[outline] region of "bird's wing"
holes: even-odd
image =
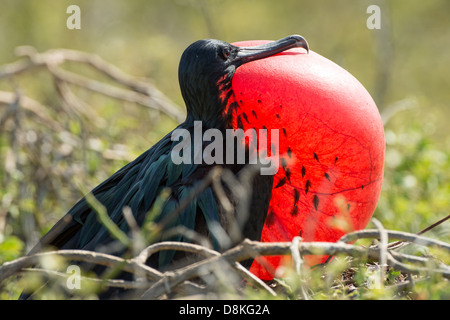
[[[169,187],[171,191],[171,195],[155,218],[155,222],[165,221],[164,230],[181,225],[191,230],[195,230],[198,214],[202,215],[202,221],[209,225],[214,221],[219,222],[219,212],[214,194],[210,187],[202,192],[183,210],[173,219],[167,219],[177,207],[187,199],[212,167],[183,163],[177,166],[171,159],[170,152],[177,142],[171,141],[170,133],[159,142],[136,159],[119,170],[108,179],[92,190],[92,194],[105,208],[111,220],[124,232],[128,232],[128,225],[123,216],[123,206],[129,206],[138,224],[142,224],[156,199],[163,189]],[[84,197],[69,210],[69,211],[41,240],[38,245],[31,250],[30,254],[35,253],[44,247],[51,246],[62,249],[77,249],[96,250],[101,245],[106,245],[113,240],[112,236],[99,220],[96,213]],[[159,261],[164,265],[172,259],[173,253],[162,254]],[[182,236],[171,237],[172,240],[189,241]],[[217,246],[217,239],[212,238],[212,242]]]
[[[131,206],[138,201],[136,191],[144,187],[144,179],[147,179],[148,184],[156,187],[163,183],[161,173],[164,172],[163,161],[164,155],[168,153],[172,143],[169,134],[159,142],[136,159],[123,167],[91,191],[92,194],[100,203],[104,205],[111,219],[119,226],[123,223],[122,209],[125,204]],[[62,219],[58,221],[55,225],[39,242],[29,253],[30,255],[39,251],[44,247],[50,246],[58,248],[65,248],[78,249],[85,248],[89,242],[92,246],[92,241],[99,233],[103,234],[105,230],[103,226],[97,219],[97,215],[88,202],[84,196],[74,205]],[[151,194],[152,190],[147,189],[147,195],[154,196],[156,194]],[[146,202],[151,202],[150,197],[146,197]]]
[[[125,233],[129,232],[129,227],[123,215],[123,208],[128,205],[140,227],[146,220],[147,215],[163,189],[170,188],[171,193],[168,199],[161,207],[158,214],[151,219],[160,226],[161,233],[155,241],[168,240],[192,242],[185,234],[167,235],[172,228],[182,227],[196,232],[210,241],[213,248],[217,250],[223,249],[217,230],[227,232],[229,220],[222,207],[218,204],[215,192],[211,186],[204,187],[200,193],[197,188],[199,184],[214,166],[203,164],[187,163],[175,164],[171,158],[171,151],[179,141],[171,141],[171,133],[135,160],[122,168],[92,191],[93,196],[104,206],[111,220]],[[31,253],[35,252],[46,246],[52,246],[62,249],[100,250],[100,246],[105,248],[115,240],[105,226],[99,221],[98,216],[86,199],[82,198],[42,239]],[[259,239],[263,223],[266,216],[272,182],[272,176],[267,182],[265,177],[259,177],[253,183],[252,207],[257,213],[244,228],[242,236],[254,239]],[[175,252],[164,251],[157,256],[157,261],[152,262],[157,268],[172,263]],[[240,165],[229,169],[236,175],[244,166]],[[123,248],[111,253],[122,254]],[[234,198],[229,191],[228,198]],[[191,149],[191,156],[195,151]],[[235,210],[232,214],[238,214]]]

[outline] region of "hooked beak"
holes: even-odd
[[[238,52],[235,61],[240,65],[244,64],[248,62],[261,59],[272,56],[274,55],[292,48],[301,47],[305,49],[309,54],[309,47],[307,41],[302,37],[298,35],[292,35],[282,39],[264,44],[259,46],[247,47],[238,47]]]

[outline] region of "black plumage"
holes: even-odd
[[[244,238],[259,240],[267,212],[273,185],[273,177],[256,174],[249,183],[252,187],[247,208],[251,208],[251,219],[239,219],[239,199],[234,196],[229,187],[223,186],[227,197],[234,206],[232,215],[237,221],[241,221],[241,237],[235,237],[225,246],[212,230],[213,225],[219,226],[227,232],[230,226],[230,220],[221,204],[213,187],[209,186],[196,197],[175,217],[167,218],[195,189],[215,165],[202,163],[189,163],[175,164],[171,159],[171,152],[180,141],[171,141],[173,131],[136,159],[122,168],[90,192],[105,208],[110,218],[123,232],[128,233],[130,229],[123,215],[123,207],[128,206],[139,226],[143,224],[156,199],[163,189],[170,188],[170,195],[153,222],[161,225],[161,232],[156,240],[191,241],[182,234],[172,235],[169,239],[165,238],[165,232],[174,227],[181,226],[199,233],[210,241],[214,250],[223,250]],[[256,47],[242,48],[217,40],[201,40],[194,43],[186,49],[181,58],[179,69],[179,79],[181,91],[186,104],[187,114],[186,120],[173,130],[182,129],[187,130],[193,138],[195,121],[201,121],[203,132],[211,127],[222,132],[231,126],[231,113],[225,109],[238,105],[233,99],[231,83],[235,70],[244,63],[264,58],[296,46],[307,47],[304,39],[299,36],[291,36],[272,43]],[[120,246],[110,233],[98,219],[96,214],[84,197],[47,233],[29,254],[35,253],[48,246],[64,249],[82,249],[107,252],[123,256],[127,248]],[[185,258],[186,254],[165,251],[153,256],[146,262],[156,268],[168,268]],[[223,170],[228,170],[238,178],[246,164],[232,164],[219,164]],[[100,297],[109,298],[117,291],[109,291]],[[202,150],[211,142],[203,142]],[[97,268],[98,273],[103,268]]]

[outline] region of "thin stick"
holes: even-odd
[[[5,262],[0,268],[0,283],[4,280],[18,272],[20,270],[29,266],[38,264],[42,257],[58,255],[70,260],[77,261],[82,261],[92,263],[109,267],[113,267],[118,264],[123,264],[123,270],[131,273],[135,271],[135,268],[140,268],[148,279],[154,281],[163,277],[162,273],[146,265],[133,260],[126,260],[112,255],[84,250],[60,250],[56,251],[45,252],[19,258],[9,262]]]
[[[220,256],[219,252],[212,250],[203,246],[193,244],[189,243],[173,242],[165,242],[161,243],[158,243],[151,245],[143,250],[134,260],[139,263],[143,263],[153,254],[159,251],[166,250],[178,250],[195,253],[202,255],[206,257],[216,256]],[[258,286],[259,286],[271,294],[271,295],[276,296],[276,293],[262,281],[257,277],[251,273],[239,263],[235,262],[233,266],[242,276]]]
[[[417,233],[417,235],[419,235],[423,234],[428,231],[431,230],[437,226],[441,224],[447,220],[450,219],[450,215],[448,215],[448,216],[440,220],[424,229]],[[404,241],[399,241],[389,244],[389,248],[392,249],[398,249],[408,244],[405,244]]]
[[[97,55],[74,50],[62,49],[53,49],[39,54],[36,49],[30,46],[23,46],[16,48],[16,53],[20,56],[27,56],[30,60],[21,60],[5,65],[0,68],[0,79],[16,76],[36,68],[40,68],[44,67],[48,68],[53,75],[59,79],[96,92],[122,100],[135,102],[146,107],[154,108],[166,114],[174,119],[178,122],[182,122],[185,116],[179,107],[153,85],[149,82],[139,80],[125,73],[113,65],[104,60]],[[81,63],[89,65],[118,83],[131,89],[131,91],[109,85],[101,82],[86,78],[80,75],[59,68],[59,65],[67,61]]]
[[[376,226],[379,231],[380,235],[380,242],[379,246],[380,254],[380,258],[379,285],[381,289],[384,285],[384,282],[387,264],[388,254],[387,245],[388,247],[388,236],[386,231],[382,225],[377,219],[373,218],[372,223]]]
[[[245,240],[241,244],[227,251],[220,256],[209,258],[172,272],[164,279],[158,281],[143,294],[142,299],[154,299],[167,292],[174,287],[186,280],[193,278],[202,270],[207,270],[216,265],[222,263],[228,263],[236,261],[243,261],[251,257],[248,252],[257,252],[261,255],[285,255],[291,253],[291,242],[282,243],[278,242],[266,243],[262,243],[255,241]],[[368,252],[377,253],[374,255],[378,256],[378,251],[354,246],[342,243],[331,243],[318,242],[314,243],[299,243],[299,249],[304,254],[323,254],[325,253],[334,255],[338,252],[343,252],[352,253],[357,256],[366,256]],[[247,250],[247,247],[251,247],[251,250]]]
[[[101,279],[83,276],[79,276],[81,281],[90,282],[100,285],[110,287],[120,288],[127,289],[143,289],[147,287],[148,283],[144,281],[130,281],[119,279]],[[28,268],[26,269],[21,269],[22,272],[33,273],[42,273],[51,276],[66,279],[72,276],[69,274],[52,270],[37,268]]]
[[[389,230],[386,230],[388,237],[392,239],[398,239],[424,246],[430,246],[438,248],[445,250],[450,250],[450,244],[437,240],[405,232]],[[338,241],[346,243],[359,239],[366,238],[379,238],[380,234],[379,230],[373,229],[364,230],[352,232],[345,235]]]

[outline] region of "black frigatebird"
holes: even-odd
[[[228,220],[213,188],[209,186],[199,194],[174,218],[165,220],[191,193],[216,164],[196,163],[175,164],[171,158],[171,153],[180,141],[173,140],[171,132],[136,159],[119,170],[108,179],[93,189],[91,193],[105,208],[111,220],[126,233],[130,229],[123,215],[123,207],[129,207],[139,226],[143,223],[161,191],[170,188],[170,195],[155,219],[155,223],[165,222],[163,226],[165,230],[181,225],[188,229],[197,231],[211,240],[217,250],[223,249],[218,238],[214,234],[210,227],[215,224],[221,226],[224,230],[228,230]],[[231,108],[239,108],[239,103],[234,99],[229,99],[234,95],[231,84],[235,72],[241,65],[271,56],[292,48],[301,47],[308,50],[308,44],[302,36],[292,35],[277,41],[253,47],[240,47],[218,40],[199,40],[188,47],[182,55],[179,67],[179,82],[182,95],[186,105],[187,119],[174,130],[182,129],[194,134],[194,123],[201,120],[203,132],[211,127],[222,131],[232,127]],[[116,242],[110,233],[98,219],[97,215],[84,196],[42,239],[30,253],[35,253],[48,246],[64,249],[108,250],[108,245]],[[255,240],[259,240],[267,212],[273,185],[273,176],[262,176],[257,174],[252,182],[253,188],[251,203],[253,216],[242,227],[242,237]],[[163,252],[154,256],[148,263],[157,268],[162,268],[171,264],[179,255],[172,252]],[[245,164],[219,164],[237,176],[244,169]],[[190,241],[180,234],[169,239],[178,241]],[[112,253],[121,254],[125,248],[121,248]],[[203,142],[202,149],[206,146],[208,142]]]

